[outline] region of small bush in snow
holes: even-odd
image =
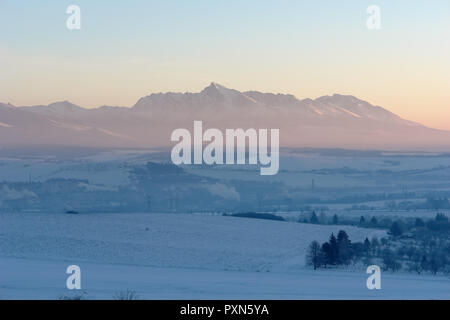
[[[139,296],[135,293],[137,292],[128,289],[124,291],[121,291],[117,292],[113,295],[113,299],[116,300],[139,300]]]

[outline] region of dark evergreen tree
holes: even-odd
[[[400,236],[403,232],[403,231],[399,223],[400,222],[395,221],[392,225],[390,229],[390,234],[393,236]]]
[[[340,222],[339,221],[337,214],[336,213],[333,217],[332,222],[332,224],[336,225]]]
[[[373,216],[371,220],[371,225],[373,226],[377,226],[378,224],[378,222],[375,216]]]
[[[369,254],[371,250],[371,244],[368,238],[366,237],[364,241],[364,250],[366,254]]]
[[[337,249],[338,247],[337,256],[337,263],[345,264],[349,263],[353,255],[351,242],[346,232],[342,230],[341,229],[338,233],[337,240]]]
[[[331,265],[335,265],[338,263],[339,259],[339,250],[337,240],[333,233],[332,233],[329,240],[330,248],[330,263]]]
[[[311,217],[310,222],[314,224],[318,224],[319,222],[318,218],[315,212],[316,211],[313,211]]]
[[[360,225],[364,225],[365,224],[365,220],[364,216],[361,216],[360,219],[359,223]]]
[[[327,265],[332,265],[333,263],[332,250],[330,244],[327,242],[326,242],[322,244],[321,251],[322,262],[325,267],[327,267]]]

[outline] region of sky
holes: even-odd
[[[259,1],[229,0],[155,1],[53,0],[30,1],[0,0],[0,102],[22,105],[48,104],[56,101],[67,100],[84,107],[97,107],[103,105],[131,106],[141,97],[155,92],[180,91],[198,92],[213,81],[241,91],[250,90],[279,93],[290,93],[299,98],[312,98],[337,93],[354,95],[375,105],[380,105],[405,118],[436,128],[450,130],[450,0],[387,0],[304,1],[296,0]],[[69,16],[65,11],[69,5],[78,5],[81,10],[81,30],[68,30],[65,24]],[[367,29],[367,8],[374,4],[380,6],[381,30]]]

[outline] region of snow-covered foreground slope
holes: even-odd
[[[292,271],[303,267],[306,248],[314,239],[324,243],[333,231],[336,234],[340,229],[345,229],[353,241],[363,241],[365,237],[384,236],[384,232],[345,226],[320,226],[316,225],[230,217],[217,215],[173,214],[84,214],[77,215],[58,214],[0,214],[0,256],[40,259],[67,260],[83,262],[114,263],[163,267],[176,267],[218,270],[261,271]]]
[[[450,280],[441,277],[425,276],[420,277],[402,274],[382,274],[382,290],[367,290],[366,285],[366,274],[362,271],[355,272],[322,270],[318,271],[304,269],[294,273],[221,271],[180,268],[160,268],[139,266],[80,263],[82,283],[82,292],[86,292],[85,299],[112,299],[115,293],[131,289],[137,293],[140,299],[450,299]],[[31,260],[11,258],[0,258],[0,299],[56,299],[62,296],[70,296],[79,294],[65,289],[66,274],[65,269],[72,261],[63,262]]]
[[[240,299],[323,299],[354,298],[362,299],[379,298],[450,298],[450,280],[441,277],[389,274],[382,274],[382,290],[374,292],[367,289],[365,284],[367,276],[363,270],[346,271],[340,270],[325,270],[314,271],[304,267],[304,253],[311,240],[325,241],[331,233],[345,228],[353,241],[361,241],[367,236],[383,236],[385,232],[344,226],[322,226],[285,222],[227,217],[211,215],[176,214],[77,214],[0,214],[0,299],[54,299],[61,295],[69,293],[65,286],[67,265],[78,264],[82,271],[82,287],[89,299],[110,299],[115,292],[130,288],[146,299],[202,299],[207,298]]]

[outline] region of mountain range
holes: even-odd
[[[66,101],[56,102],[49,105],[21,106],[0,103],[0,146],[69,146],[129,148],[169,147],[174,144],[170,140],[171,132],[177,128],[186,128],[192,130],[193,120],[202,120],[205,128],[280,128],[280,146],[285,147],[316,147],[382,149],[415,149],[428,150],[445,149],[450,147],[450,131],[436,130],[402,118],[384,108],[370,104],[353,96],[336,94],[315,99],[299,99],[289,94],[262,93],[257,91],[242,92],[228,88],[213,82],[199,93],[156,93],[139,99],[133,107],[104,106],[92,109],[83,108]]]

